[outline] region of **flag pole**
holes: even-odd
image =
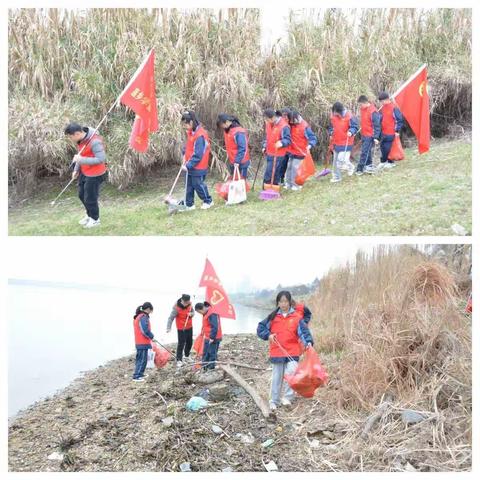
[[[415,73],[411,75],[407,81],[403,83],[399,89],[390,97],[394,99],[410,82],[423,70],[423,69],[427,67],[427,65],[425,62]]]
[[[145,65],[151,53],[154,49],[152,48],[142,63],[137,69],[134,74],[131,78],[127,85],[118,96],[107,112],[94,130],[93,134],[87,142],[83,146],[77,155],[80,155],[90,142],[95,134],[97,134],[100,127],[105,121],[111,112],[120,102],[120,100],[123,95],[128,89],[134,80],[137,75]],[[60,193],[50,204],[51,206],[55,205],[57,201],[68,188],[74,180],[73,177]]]

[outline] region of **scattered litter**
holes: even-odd
[[[48,460],[58,461],[62,462],[64,459],[64,455],[58,452],[54,452],[48,456]]]
[[[320,448],[320,441],[317,439],[313,439],[315,440],[309,441],[310,446],[312,449],[316,449]]]
[[[236,436],[242,443],[247,444],[252,444],[255,442],[255,438],[253,436],[249,431],[247,434],[237,433]]]
[[[223,433],[223,429],[220,427],[216,425],[214,425],[212,426],[212,430],[215,434],[219,434]]]
[[[230,467],[227,467],[223,469],[222,468],[222,472],[234,472],[234,469],[233,468],[229,466]]]
[[[195,396],[191,398],[190,399],[186,404],[186,408],[191,411],[197,411],[207,407],[208,403],[204,398]]]
[[[167,417],[162,419],[162,423],[167,427],[169,427],[173,424],[174,420],[175,419],[171,416]]]
[[[270,461],[269,463],[265,465],[266,470],[269,472],[274,472],[278,471],[278,468],[275,462],[274,461]]]
[[[466,229],[462,226],[459,224],[453,224],[451,227],[452,231],[457,235],[460,236],[464,236],[468,235],[468,233]]]
[[[415,424],[425,420],[425,417],[421,414],[415,411],[411,410],[404,410],[402,413],[401,418],[404,423],[408,425],[409,424]]]
[[[179,467],[181,472],[191,472],[191,464],[187,462],[183,463],[181,463]]]
[[[262,447],[265,448],[271,447],[274,443],[275,443],[273,439],[268,439],[262,443]]]

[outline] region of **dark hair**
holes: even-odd
[[[73,122],[71,123],[70,123],[65,127],[64,132],[65,135],[72,135],[77,132],[81,132],[84,131],[82,126],[80,124]]]
[[[188,123],[192,122],[193,124],[193,130],[194,130],[198,127],[200,123],[196,116],[195,112],[190,110],[189,110],[182,113],[181,120],[182,123]]]
[[[283,290],[278,293],[275,300],[276,308],[270,313],[268,317],[268,321],[272,321],[275,317],[277,314],[279,301],[280,301],[282,297],[286,297],[290,305],[290,306],[294,305],[294,300],[293,300],[290,292],[285,290]]]
[[[206,302],[200,302],[195,304],[195,311],[199,311],[206,307],[212,307],[210,306],[212,305],[205,301]]]
[[[389,96],[388,92],[384,91],[380,93],[378,97],[378,100],[382,101],[383,100],[389,99],[390,98],[390,94]]]
[[[343,104],[340,102],[335,102],[332,107],[332,111],[333,113],[337,113],[342,114],[344,110],[345,109]]]
[[[288,119],[293,109],[288,107],[285,107],[281,109],[280,114],[283,115],[287,115]]]
[[[233,124],[230,126],[241,126],[239,119],[233,115],[222,113],[217,116],[217,126],[221,126],[219,125],[228,121],[229,121]]]
[[[300,118],[300,113],[296,110],[290,110],[288,114],[288,119],[289,123],[292,123]]]
[[[182,294],[181,296],[181,300],[185,302],[188,301],[190,301],[191,298],[190,295],[186,294]]]
[[[143,312],[147,309],[149,309],[153,310],[153,305],[149,302],[144,302],[141,306],[137,307],[135,313],[134,318],[136,318],[139,314]]]
[[[368,97],[364,95],[360,95],[357,100],[357,103],[369,103],[369,101]]]
[[[275,117],[277,113],[274,109],[270,108],[264,109],[263,116],[267,118],[271,118]]]

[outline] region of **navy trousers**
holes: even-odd
[[[200,199],[205,203],[209,204],[212,202],[212,198],[209,193],[207,186],[205,183],[206,176],[198,176],[188,175],[187,183],[186,196],[186,205],[190,207],[194,204],[194,193],[196,192]]]
[[[204,350],[202,359],[203,366],[205,370],[215,369],[215,362],[217,361],[218,349],[219,349],[220,341],[216,340],[210,344],[209,340],[204,340]]]
[[[381,163],[386,163],[384,162],[393,163],[395,162],[391,160],[388,160],[388,156],[392,147],[393,141],[395,137],[395,135],[384,135],[381,139],[380,145],[381,153]]]
[[[266,169],[264,175],[264,183],[270,184],[272,180],[272,173],[274,160],[274,156],[267,156],[267,164]],[[281,178],[281,166],[285,160],[285,156],[280,157],[275,157],[276,159],[275,172],[273,180],[273,184],[279,185]]]
[[[361,152],[360,159],[357,166],[357,171],[363,172],[364,168],[372,164],[372,153],[373,149],[374,141],[373,137],[366,137],[362,136]]]
[[[144,375],[147,363],[148,357],[148,349],[142,348],[144,349],[137,348],[136,361],[135,365],[135,369],[133,377],[135,379],[141,378]]]

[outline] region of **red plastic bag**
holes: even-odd
[[[313,397],[316,389],[326,384],[328,380],[328,374],[322,365],[319,357],[313,347],[308,347],[305,352],[305,355],[303,359],[298,365],[296,371],[292,374],[283,376],[290,386],[290,387],[303,397],[309,398]]]
[[[296,177],[295,178],[295,183],[298,185],[303,185],[307,179],[315,173],[315,165],[312,156],[308,150],[305,157],[300,164],[298,168]]]
[[[403,160],[405,157],[403,148],[401,144],[400,137],[395,135],[390,152],[387,159],[396,161]]]
[[[170,358],[170,354],[167,350],[162,347],[158,346],[157,344],[153,343],[152,348],[155,354],[154,361],[155,365],[157,368],[161,368],[165,366]]]
[[[204,336],[202,331],[196,338],[193,345],[193,349],[196,353],[196,360],[195,369],[197,369],[201,368],[201,360],[203,355],[204,347]]]
[[[466,313],[472,313],[472,295],[470,295],[465,309]]]
[[[216,183],[215,186],[215,190],[218,196],[224,200],[227,201],[228,199],[229,187],[231,180],[232,182],[232,177],[228,177],[227,181],[222,183]],[[251,185],[246,181],[245,180],[247,194],[251,189]]]

